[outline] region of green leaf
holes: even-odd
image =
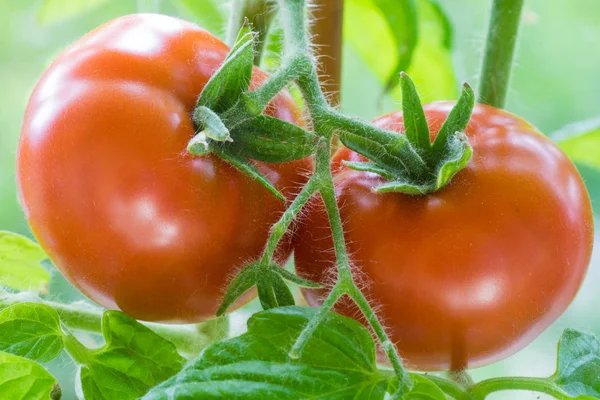
[[[226,22],[226,14],[221,2],[217,0],[179,0],[176,2],[192,16],[197,24],[205,28],[219,37],[223,33]]]
[[[38,292],[45,292],[50,279],[50,273],[40,265],[41,261],[48,258],[39,245],[25,237],[14,233],[4,231],[0,231],[0,286],[3,286],[19,290],[30,290]]]
[[[235,152],[252,159],[273,163],[283,162],[301,159],[311,155],[314,150],[317,139],[316,135],[293,124],[279,119],[264,115],[259,115],[236,128],[232,133],[233,142],[225,146]]]
[[[418,37],[418,24],[416,0],[348,0],[344,12],[344,36],[355,49],[382,82],[387,92],[398,83],[398,74],[409,67]],[[377,51],[374,51],[374,43],[377,43]],[[355,27],[361,25],[361,30]]]
[[[102,332],[106,342],[102,348],[95,350],[87,349],[72,336],[68,336],[65,340],[66,349],[72,357],[80,366],[80,372],[79,389],[86,399],[121,400],[135,399],[143,395],[147,390],[175,374],[183,367],[184,360],[177,352],[174,345],[135,320],[118,311],[106,311],[103,316],[102,323]]]
[[[411,77],[421,93],[421,100],[424,104],[434,101],[452,99],[456,98],[458,84],[454,72],[451,50],[452,40],[452,29],[449,20],[436,0],[418,0],[419,32],[419,40],[412,57],[411,64],[406,71]],[[401,94],[398,89],[391,93],[395,99],[401,99]]]
[[[596,336],[570,329],[566,329],[563,333],[559,341],[558,348],[558,357],[557,370],[554,376],[554,380],[560,388],[573,397],[581,395],[593,396],[600,399],[600,342]]]
[[[600,118],[570,124],[564,127],[549,136],[556,141],[566,154],[575,162],[589,166],[600,170]]]
[[[433,0],[348,0],[346,4],[344,22],[344,36],[381,82],[387,92],[391,91],[391,95],[396,99],[401,99],[401,92],[397,87],[399,71],[407,71],[426,95],[423,102],[452,98],[456,97],[456,83],[452,66],[450,47],[452,40],[452,31],[449,21],[438,3]]]
[[[0,353],[0,392],[3,399],[20,400],[35,400],[60,399],[61,392],[56,379],[40,365],[28,359],[1,352]]]
[[[415,374],[411,374],[411,378],[413,382],[413,386],[410,392],[404,395],[403,399],[408,400],[446,400],[447,398],[443,391],[434,383],[422,375]]]
[[[254,35],[248,26],[244,26],[240,31],[236,42],[223,63],[211,78],[202,91],[198,100],[197,106],[204,106],[217,113],[221,113],[233,106],[241,94],[249,88],[252,73],[254,56],[253,51],[253,43]]]
[[[600,216],[600,118],[587,120],[570,124],[549,135],[575,163],[583,178],[591,198],[595,214]]]
[[[42,304],[30,303],[20,303],[8,307],[0,311],[0,350],[6,352],[40,362],[47,362],[57,357],[63,351],[62,332],[60,326],[60,319],[58,313],[51,307]]]
[[[367,329],[356,321],[330,312],[316,331],[300,358],[296,360],[289,359],[287,354],[303,328],[316,312],[313,308],[292,306],[272,309],[254,314],[248,321],[248,332],[238,337],[209,346],[199,358],[184,368],[180,373],[151,390],[143,399],[147,400],[170,399],[264,399],[302,399],[313,398],[337,400],[350,399],[357,400],[364,399],[376,400],[384,398],[389,378],[376,369],[375,345]]]
[[[213,151],[222,159],[240,171],[258,182],[270,192],[278,199],[281,201],[285,201],[285,197],[273,185],[258,169],[257,167],[244,157],[240,155],[226,150],[226,148],[220,148],[214,145]]]
[[[43,0],[37,15],[38,20],[43,24],[54,23],[67,19],[92,10],[107,2],[109,0]]]

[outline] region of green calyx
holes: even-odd
[[[211,78],[199,96],[192,118],[198,133],[188,142],[187,151],[195,156],[215,155],[262,185],[281,201],[285,201],[284,197],[256,167],[251,160],[275,163],[297,160],[311,155],[314,151],[318,136],[293,124],[262,114],[268,103],[292,78],[294,74],[282,77],[254,91],[249,91],[253,68],[255,35],[247,24],[240,31],[236,41],[223,63]]]
[[[371,162],[343,162],[347,167],[360,171],[375,173],[383,177],[387,182],[374,188],[374,192],[398,192],[413,195],[420,195],[434,192],[447,185],[456,174],[467,165],[473,154],[473,150],[464,132],[470,119],[474,105],[474,94],[470,86],[464,82],[458,101],[448,116],[432,144],[429,126],[420,100],[414,84],[407,74],[401,72],[400,81],[403,97],[403,111],[405,135],[391,135],[385,131],[379,132],[370,142],[346,132],[340,132],[341,141],[349,148],[369,158]],[[412,163],[418,167],[406,166],[407,154],[414,158],[415,153],[420,159],[420,163]]]

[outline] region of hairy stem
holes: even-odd
[[[514,54],[517,40],[520,18],[523,4],[523,0],[494,0],[490,19],[483,63],[480,79],[479,102],[500,108],[504,107],[506,100]]]
[[[549,379],[545,378],[507,377],[509,378],[495,378],[482,381],[474,385],[467,390],[469,395],[468,399],[475,400],[483,400],[493,392],[511,390],[520,390],[533,391],[547,394],[559,400],[567,400],[573,398],[568,396]]]
[[[337,301],[344,293],[343,287],[338,284],[331,291],[317,312],[303,329],[293,346],[288,354],[293,359],[298,359],[301,355],[307,344],[310,340],[318,327],[323,321],[327,315],[327,314]]]
[[[401,389],[406,389],[410,383],[410,379],[407,373],[403,368],[401,359],[396,350],[395,347],[387,335],[382,325],[364,295],[357,286],[353,283],[352,287],[347,293],[358,306],[376,335],[382,347],[390,361],[398,378]]]
[[[293,358],[298,358],[317,328],[340,297],[347,293],[356,302],[377,335],[392,363],[399,382],[399,388],[395,396],[404,394],[410,383],[410,379],[402,366],[401,360],[395,348],[389,339],[371,307],[354,282],[347,253],[342,221],[336,198],[330,163],[332,137],[336,126],[331,124],[333,110],[329,106],[319,84],[317,72],[309,49],[305,14],[306,10],[305,0],[279,0],[280,7],[285,29],[285,47],[284,62],[290,60],[307,60],[308,68],[299,69],[296,81],[306,101],[312,120],[314,130],[317,135],[325,139],[317,146],[315,170],[313,178],[317,183],[327,211],[332,231],[338,274],[338,281],[316,315],[308,323],[299,336],[289,354]],[[366,124],[357,123],[346,128],[352,131],[369,129]]]

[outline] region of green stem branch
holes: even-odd
[[[506,377],[508,378],[495,378],[482,381],[474,385],[466,391],[469,395],[468,399],[475,400],[482,400],[492,393],[497,391],[516,390],[533,391],[547,394],[559,400],[568,400],[573,398],[567,395],[548,378]]]
[[[293,220],[294,220],[300,211],[313,194],[319,190],[319,184],[313,175],[306,184],[294,200],[271,230],[271,234],[269,238],[263,254],[262,260],[265,265],[270,265],[274,254],[279,243],[284,236]]]
[[[500,108],[504,107],[506,100],[514,54],[517,40],[521,13],[524,0],[494,0],[490,20],[482,69],[480,79],[479,102]]]

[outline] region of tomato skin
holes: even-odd
[[[48,69],[33,92],[26,111],[18,151],[17,178],[21,202],[34,234],[51,259],[68,279],[86,295],[106,308],[121,310],[138,319],[167,322],[197,322],[214,315],[229,278],[248,261],[259,256],[267,239],[269,229],[284,209],[284,205],[257,183],[214,156],[196,158],[186,153],[186,145],[195,132],[190,116],[199,93],[227,54],[228,48],[211,34],[190,23],[166,16],[144,14],[125,16],[103,25],[68,48]],[[309,160],[277,164],[256,163],[258,167],[288,198],[297,192]],[[268,108],[271,115],[292,122],[299,122],[299,112],[288,94],[280,94]],[[267,77],[256,69],[251,83],[254,88]],[[290,243],[278,255],[283,259],[290,255]]]
[[[368,283],[365,287],[367,298],[372,299],[408,367],[419,370],[439,370],[471,368],[495,362],[513,354],[531,342],[563,313],[575,296],[586,274],[593,242],[593,219],[588,193],[575,167],[559,148],[522,119],[492,107],[477,105],[466,132],[474,149],[474,156],[469,165],[455,176],[449,185],[437,192],[424,196],[410,196],[398,193],[376,194],[370,190],[382,180],[372,174],[353,171],[341,166],[341,160],[360,160],[361,156],[343,147],[334,157],[336,191],[344,225],[346,242],[357,273]],[[331,280],[330,269],[334,262],[331,235],[322,201],[318,197],[310,204],[295,238],[296,269],[300,276],[322,282]],[[440,102],[427,105],[424,110],[434,137],[454,103]],[[374,125],[399,132],[403,131],[401,112],[375,119]],[[304,290],[305,298],[310,305],[318,305],[326,291]],[[361,313],[348,300],[336,306],[338,312],[356,317]]]

